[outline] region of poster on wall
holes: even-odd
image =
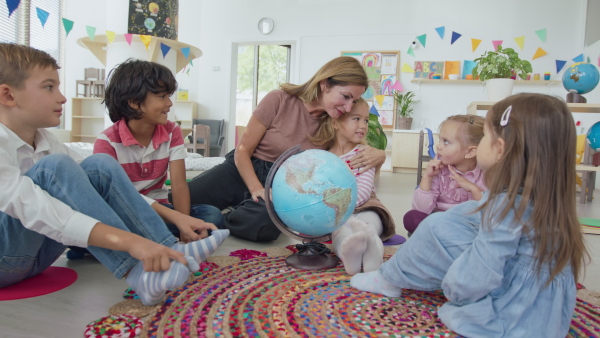
[[[155,0],[149,1],[140,0],[130,1],[128,24],[128,33],[132,34],[147,35],[165,38],[173,40],[177,40],[177,32],[179,0]]]
[[[394,124],[395,108],[396,104],[393,96],[395,85],[399,79],[400,51],[343,51],[340,55],[354,57],[363,65],[369,81],[369,86],[362,96],[368,103],[370,107],[374,105],[379,114],[379,121],[384,128],[391,129]]]

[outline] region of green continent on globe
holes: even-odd
[[[304,184],[309,181],[311,177],[313,177],[316,166],[317,165],[313,164],[306,170],[298,170],[290,168],[286,171],[286,175],[285,180],[289,186],[296,190],[299,193],[306,194],[310,192],[305,191],[303,187]]]
[[[352,188],[339,189],[341,188],[328,188],[323,191],[323,203],[334,210],[336,217],[336,224],[340,225],[340,221],[346,213],[351,202],[352,196]]]

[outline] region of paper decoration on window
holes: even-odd
[[[9,15],[8,14],[9,18],[12,14],[18,7],[20,3],[20,0],[6,0],[6,4],[8,9]]]
[[[86,31],[88,36],[90,37],[91,41],[94,41],[96,28],[88,25],[86,25]]]
[[[404,63],[402,68],[401,71],[407,73],[414,73],[414,69],[409,65],[406,63]]]
[[[562,60],[556,60],[556,70],[557,68],[556,72],[559,73],[562,69],[566,63],[566,61]],[[600,57],[599,59],[599,64],[600,62]]]
[[[498,47],[499,44],[500,46],[503,42],[503,40],[493,40],[492,42],[494,49],[494,51],[497,51]]]
[[[108,43],[112,43],[114,40],[116,35],[114,31],[106,31],[106,34]]]
[[[142,41],[145,46],[146,49],[150,48],[149,47],[150,41],[151,43],[152,36],[148,35],[139,35],[140,40]]]
[[[377,115],[375,116],[380,116],[378,111],[374,105],[372,105],[369,110],[370,114]]]
[[[64,27],[66,34],[67,37],[69,33],[72,30],[74,23],[73,21],[63,18],[62,19],[63,27]]]
[[[476,62],[469,60],[464,60],[463,63],[463,70],[462,79],[466,79],[467,74],[468,75],[472,75],[472,71],[473,69],[477,64]]]
[[[583,62],[584,60],[584,56],[585,55],[581,54],[572,59],[573,61],[577,63],[578,62]]]
[[[445,70],[444,79],[449,79],[448,75],[452,74],[456,74],[460,75],[460,61],[445,61]]]
[[[535,31],[535,32],[542,42],[546,42],[546,31],[547,33],[546,28]]]
[[[39,19],[43,27],[44,27],[50,13],[38,7],[36,7],[37,16]]]
[[[161,42],[160,45],[161,51],[164,59],[168,53],[170,51],[171,47]]]
[[[515,41],[522,51],[524,47],[525,36],[521,36],[521,37],[514,38]]]
[[[423,47],[426,47],[426,42],[427,34],[422,34],[424,35],[417,36],[418,41],[420,42]]]
[[[472,38],[471,40],[472,46],[472,52],[476,52],[475,51],[479,45],[482,41],[483,40],[477,39]]]
[[[128,44],[131,45],[132,41],[132,38],[133,34],[124,34],[125,39]]]
[[[415,61],[415,65],[414,70],[415,73],[414,78],[432,79],[434,75],[440,75],[440,79],[443,74],[444,68],[444,61]]]
[[[547,52],[541,48],[539,46],[535,53],[532,59],[533,60],[534,60],[545,55],[547,55]]]
[[[451,41],[451,45],[462,36],[461,34],[453,31],[452,34]]]
[[[183,47],[185,48],[181,48],[181,51],[185,58],[188,58],[189,56],[190,51],[190,47]]]
[[[435,28],[435,29],[442,40],[444,38],[445,30],[445,26],[443,26],[439,27]]]
[[[400,92],[404,91],[403,90],[403,88],[400,82],[398,81],[396,81],[392,87],[395,91]],[[599,63],[600,61],[600,56],[599,58]]]
[[[411,56],[415,57],[414,51],[412,47],[413,46],[410,46],[407,52],[407,54],[411,55]]]

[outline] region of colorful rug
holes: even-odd
[[[4,288],[0,288],[0,301],[21,299],[35,297],[58,291],[67,287],[74,283],[78,277],[77,273],[72,269],[64,267],[59,267],[51,266],[40,274],[13,285]]]
[[[285,257],[296,250],[292,245],[286,248],[271,248],[264,251],[240,250],[231,253],[231,257],[212,257],[202,264],[201,272],[189,280],[183,288],[171,292],[162,306],[148,307],[143,312],[139,300],[124,301],[111,308],[111,315],[134,314],[146,317],[141,337],[151,337],[320,337],[454,337],[458,336],[443,326],[437,316],[437,310],[446,300],[441,292],[421,292],[405,290],[401,298],[388,298],[356,290],[349,286],[349,277],[341,265],[334,269],[319,271],[296,270],[286,265]],[[600,309],[579,298],[568,337],[597,337],[600,331]],[[386,250],[386,259],[393,255],[394,247]],[[588,296],[588,301],[594,301],[597,294]]]
[[[584,233],[591,234],[600,234],[600,219],[586,218],[579,218],[579,222],[580,222]]]

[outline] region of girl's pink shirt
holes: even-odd
[[[472,195],[461,187],[452,179],[448,168],[444,167],[438,175],[433,178],[430,191],[425,191],[418,187],[414,192],[412,204],[413,209],[429,214],[435,211],[445,211],[456,205],[473,199]],[[483,191],[487,190],[484,181],[484,175],[478,164],[475,169],[464,174],[459,172],[464,178],[473,183]]]

